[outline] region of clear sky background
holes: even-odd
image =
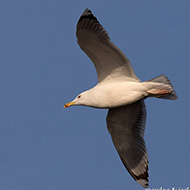
[[[178,101],[170,101],[158,99],[150,99],[146,100],[148,114],[145,137],[149,155],[150,188],[157,188],[185,187],[190,186],[190,137],[190,104],[189,100],[190,88],[190,0],[120,0],[114,1],[92,0],[71,1],[59,0],[34,0],[30,1],[20,0],[0,0],[0,7],[0,189],[5,190],[72,190],[76,189],[87,190],[107,189],[111,190],[120,189],[134,190],[143,188],[135,182],[125,169],[120,160],[113,145],[107,129],[105,119],[108,110],[101,110],[84,107],[73,107],[63,110],[63,105],[74,98],[78,93],[94,86],[97,80],[95,69],[89,59],[77,45],[75,33],[77,21],[85,8],[90,8],[108,32],[112,40],[129,58],[138,77],[145,81],[161,74],[167,75],[171,81],[179,97]]]

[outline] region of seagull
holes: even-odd
[[[149,97],[153,97],[165,99],[176,100],[177,96],[169,80],[165,75],[161,75],[155,78],[143,82],[136,76],[128,58],[124,54],[121,50],[114,45],[106,31],[89,9],[86,9],[79,19],[76,31],[77,41],[81,49],[86,53],[93,63],[96,69],[98,81],[97,85],[90,89],[81,93],[72,101],[64,105],[65,108],[75,105],[89,106],[89,107],[109,109],[106,120],[108,129],[115,147],[123,164],[133,178],[141,185],[145,188],[149,186],[148,161],[148,155],[144,139],[145,126],[146,120],[146,110],[144,100]]]

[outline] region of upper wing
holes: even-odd
[[[135,74],[128,58],[124,55],[122,51],[117,48],[110,40],[108,34],[89,9],[86,9],[78,21],[76,34],[78,39],[78,43],[82,50],[87,54],[94,64],[97,72],[98,78],[98,82],[100,82],[106,79],[112,79],[116,80],[117,79],[121,80],[122,77],[125,77],[125,80],[132,80],[139,81],[139,80]]]
[[[148,157],[144,139],[143,139],[145,127],[146,117],[146,111],[145,107],[144,100],[140,100],[130,105],[114,108],[109,109],[107,117],[107,126],[112,138],[115,147],[124,165],[131,175],[138,183],[144,187],[148,187]]]

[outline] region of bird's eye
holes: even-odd
[[[80,95],[79,94],[77,98],[80,98],[82,96]]]

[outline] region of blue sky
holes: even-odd
[[[111,190],[120,189],[144,189],[134,181],[123,166],[114,148],[107,130],[105,119],[108,110],[101,110],[84,107],[72,107],[68,109],[61,108],[65,103],[71,100],[79,93],[95,85],[97,80],[95,70],[90,60],[80,49],[76,41],[75,31],[77,22],[85,8],[90,8],[108,32],[112,40],[129,58],[138,77],[145,81],[161,74],[167,75],[171,81],[179,97],[178,101],[170,101],[158,99],[150,99],[146,100],[148,114],[145,137],[149,155],[150,188],[189,187],[190,165],[190,143],[189,139],[190,131],[190,105],[189,98],[190,90],[189,86],[190,78],[190,19],[190,0],[146,0],[90,1],[36,0],[29,1],[19,0],[0,0],[0,7],[0,102],[0,189],[7,190],[68,190],[79,189],[88,190],[107,189]]]

